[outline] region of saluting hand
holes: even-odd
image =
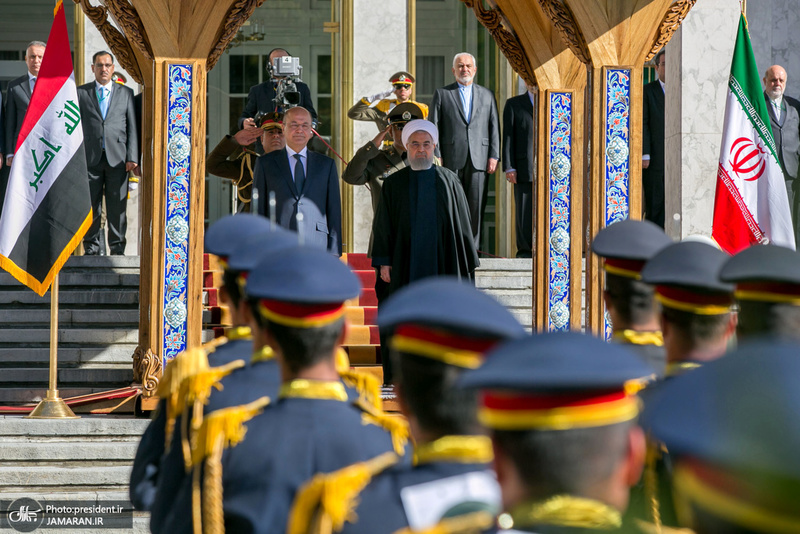
[[[390,125],[382,131],[378,133],[376,136],[372,141],[374,145],[379,149],[383,141],[390,131],[391,127],[391,125]]]

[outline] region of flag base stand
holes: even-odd
[[[24,417],[34,419],[76,419],[81,418],[75,414],[58,394],[58,390],[48,390],[47,397],[41,401],[31,413]]]

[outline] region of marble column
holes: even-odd
[[[407,69],[407,0],[383,0],[377,10],[372,0],[353,0],[353,55],[354,59],[353,86],[354,100],[351,105],[365,95],[372,95],[392,88],[387,79],[395,72]],[[353,187],[353,245],[350,250],[359,253],[367,253],[373,213],[370,193],[365,186],[350,186],[344,183],[344,187]],[[379,133],[375,123],[352,121],[354,133],[353,140],[353,153]],[[346,109],[342,120],[347,120]]]
[[[705,0],[695,5],[666,47],[665,154],[666,232],[675,239],[695,234],[711,236],[715,188],[729,74],[740,11],[738,0]],[[758,38],[750,28],[754,44]],[[757,2],[748,2],[753,8]]]

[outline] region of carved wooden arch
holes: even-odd
[[[143,55],[149,60],[153,60],[154,56],[148,37],[138,13],[129,0],[104,0],[107,8],[124,33],[129,42],[136,46]]]
[[[74,0],[75,3],[80,5],[83,12],[100,32],[104,40],[108,44],[120,65],[138,83],[143,83],[142,73],[129,42],[125,35],[124,35],[108,21],[108,9],[104,6],[92,6],[88,0]]]
[[[477,19],[489,32],[509,62],[514,71],[529,85],[536,85],[536,78],[532,67],[517,36],[511,31],[505,28],[503,24],[503,16],[499,8],[489,9],[483,7],[483,0],[461,0],[467,7],[472,8]]]
[[[591,61],[589,50],[586,42],[578,27],[573,14],[569,7],[560,0],[538,0],[543,11],[548,17],[558,32],[564,42],[581,62],[588,65]]]
[[[657,33],[655,37],[650,51],[644,61],[650,61],[667,43],[680,26],[687,15],[696,2],[696,0],[677,0],[669,9],[662,20]]]
[[[218,33],[216,44],[213,48],[208,57],[207,64],[207,71],[210,71],[214,66],[246,20],[253,14],[254,10],[262,5],[265,0],[238,0],[231,8],[226,15],[225,20]]]

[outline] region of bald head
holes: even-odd
[[[296,152],[300,152],[307,144],[313,135],[312,128],[312,118],[310,112],[303,107],[297,106],[286,111],[283,118],[283,128],[286,145]]]
[[[773,65],[766,70],[763,80],[766,93],[771,100],[775,100],[780,98],[784,95],[787,79],[787,75],[785,69],[779,65]]]

